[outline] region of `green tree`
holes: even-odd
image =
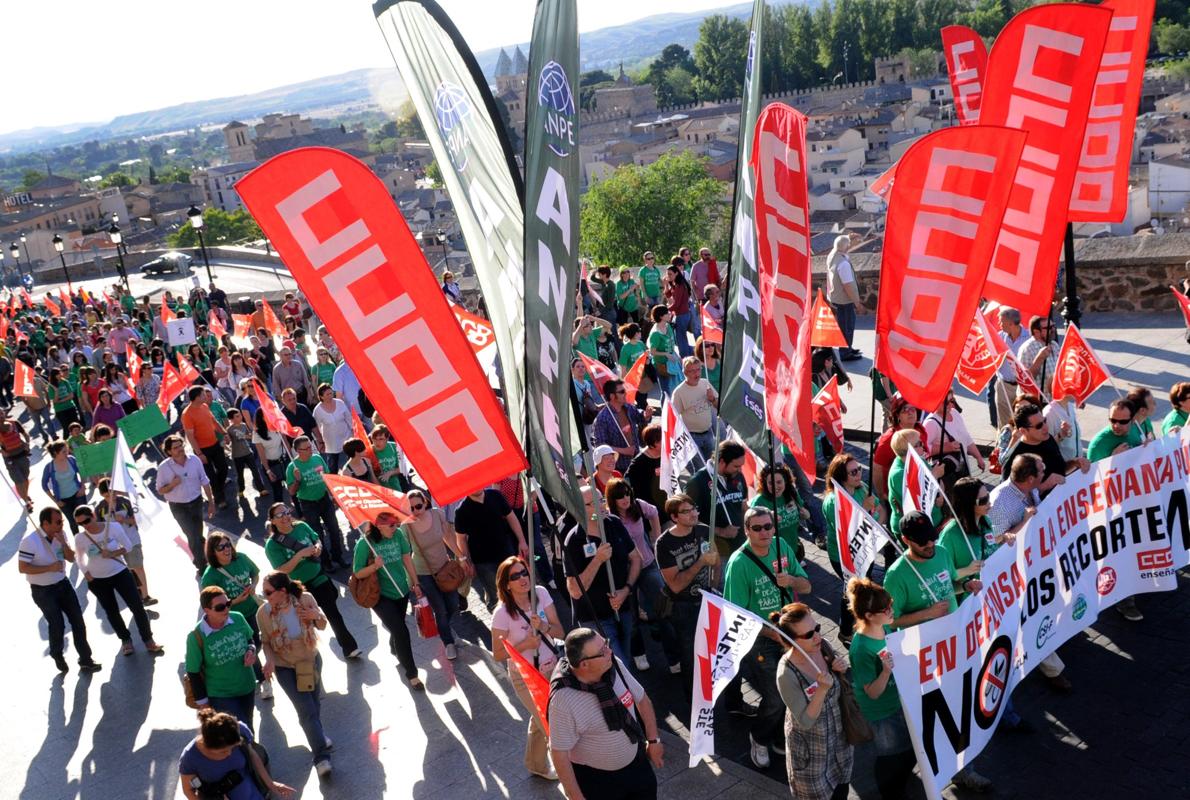
[[[659,56],[650,63],[638,83],[652,84],[656,93],[658,105],[662,108],[692,102],[697,99],[694,82],[697,71],[694,60],[687,49],[678,44],[670,44],[664,48]]]
[[[978,0],[970,11],[963,13],[959,16],[959,22],[973,29],[983,37],[992,37],[996,36],[1016,11],[1011,0]]]
[[[744,71],[746,63],[749,28],[745,21],[720,15],[713,15],[704,19],[700,26],[699,37],[694,47],[694,59],[697,71],[694,87],[700,98],[719,100],[742,96]]]
[[[580,94],[579,101],[580,108],[587,111],[596,111],[595,94],[596,89],[612,84],[615,80],[613,76],[604,70],[598,69],[580,75],[579,90]]]
[[[1185,81],[1190,81],[1190,57],[1167,65],[1167,73],[1177,79]]]
[[[941,49],[940,29],[959,20],[960,0],[918,0],[918,23],[915,34],[914,46],[918,48],[931,48],[935,50]]]
[[[1177,54],[1190,51],[1190,27],[1163,19],[1158,21],[1154,27],[1157,50],[1163,54]]]
[[[182,167],[174,165],[166,167],[157,174],[158,182],[163,184],[174,183],[190,183],[190,171]]]
[[[889,0],[888,4],[890,41],[889,42],[889,52],[899,52],[905,48],[912,47],[914,43],[917,15],[917,0]]]
[[[443,187],[443,180],[441,170],[436,160],[429,163],[425,171],[426,178],[430,180],[435,188]]]
[[[404,138],[425,139],[425,132],[412,101],[406,100],[398,109],[396,123],[398,137]]]
[[[779,53],[780,71],[783,77],[785,89],[800,89],[812,87],[820,84],[823,78],[822,69],[815,57],[816,45],[813,16],[808,6],[799,3],[776,8],[773,14],[784,18],[782,28],[786,39]],[[765,91],[770,91],[766,85]]]
[[[874,63],[876,58],[884,56],[891,52],[891,15],[886,0],[856,0],[856,11],[859,24],[858,53],[852,75],[854,80],[870,80],[874,78]]]
[[[114,171],[107,175],[100,184],[101,189],[115,186],[122,187],[132,186],[136,185],[134,180],[128,175],[119,171]]]
[[[236,243],[263,238],[263,233],[251,215],[243,210],[228,213],[218,209],[209,209],[203,212],[205,242],[208,246]],[[192,226],[185,224],[167,238],[171,247],[191,247],[198,246],[198,237]]]
[[[716,224],[724,212],[723,194],[727,186],[709,176],[706,159],[684,152],[664,155],[657,161],[644,167],[629,165],[621,167],[604,180],[592,184],[581,200],[581,250],[603,264],[636,264],[646,249],[660,253],[662,262],[682,246],[696,246],[712,240]]]
[[[36,185],[45,178],[45,174],[35,169],[29,169],[23,173],[21,181],[21,188],[26,190],[31,188]]]

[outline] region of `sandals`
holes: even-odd
[[[154,641],[151,641],[145,644],[145,646],[147,652],[153,655],[158,655],[164,653],[164,647],[158,644]]]

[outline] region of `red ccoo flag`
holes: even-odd
[[[227,330],[221,319],[213,308],[208,313],[208,318],[207,322],[209,332],[213,335],[220,339],[227,334]]]
[[[626,373],[623,378],[626,390],[626,402],[634,405],[636,402],[636,398],[643,375],[650,356],[649,351],[645,350],[640,355]]]
[[[576,350],[575,352],[580,358],[587,372],[591,377],[595,384],[598,395],[602,398],[604,385],[610,380],[617,379],[616,374],[604,364]]]
[[[828,382],[813,399],[812,404],[814,415],[814,420],[825,433],[836,452],[842,452],[844,444],[843,439],[843,421],[842,417],[843,409],[839,391],[837,375],[833,375]]]
[[[179,370],[179,375],[187,387],[202,377],[201,373],[196,369],[188,358],[180,353],[178,353],[177,358]]]
[[[1107,369],[1081,334],[1074,323],[1070,323],[1058,356],[1052,382],[1052,396],[1055,402],[1072,396],[1078,404],[1082,404],[1101,386],[1111,378]]]
[[[160,315],[163,323],[167,323],[177,318],[176,315],[172,309],[171,310],[163,295],[161,305],[161,311]]]
[[[283,338],[287,337],[289,333],[268,302],[264,302],[262,305],[265,327],[271,335],[277,336]]]
[[[972,321],[957,368],[956,377],[960,385],[976,394],[982,393],[997,371],[1007,352],[1002,340],[988,329],[986,319],[981,311],[977,311]]]
[[[358,480],[348,476],[324,473],[324,481],[332,497],[343,512],[352,527],[357,527],[367,522],[375,523],[378,516],[385,513],[394,514],[401,521],[408,519],[412,514],[404,494],[380,485]]]
[[[550,695],[550,685],[548,680],[514,647],[508,643],[507,639],[503,639],[508,656],[519,672],[533,700],[546,736],[549,736],[548,719],[548,711]]]
[[[23,361],[19,359],[14,359],[14,387],[13,391],[14,395],[24,397],[32,397],[36,395],[33,370]]]
[[[157,404],[164,415],[168,416],[168,409],[173,400],[183,393],[188,385],[171,363],[166,362],[164,368]]]
[[[379,473],[380,465],[369,436],[353,406],[349,406],[352,418],[352,433],[353,437],[360,439],[364,446],[366,455],[372,465],[374,471]]]
[[[721,323],[713,318],[707,311],[705,304],[700,310],[702,327],[702,338],[704,342],[716,344],[722,346],[723,342],[724,334]]]
[[[979,114],[988,59],[986,47],[977,32],[965,26],[953,25],[942,28],[941,35],[948,73],[960,125],[979,124]]]
[[[812,311],[813,325],[811,337],[811,347],[847,348],[847,344],[844,336],[838,324],[832,308],[825,300],[823,292],[819,287]]]
[[[277,403],[265,390],[263,386],[257,379],[253,381],[257,398],[259,402],[268,428],[291,438],[295,438],[304,434],[302,430],[290,423]]]
[[[234,329],[233,333],[233,337],[239,339],[247,339],[252,335],[251,315],[245,314],[233,314],[232,317]]]
[[[135,341],[129,340],[126,344],[126,357],[128,368],[128,375],[139,377],[143,360],[138,353],[135,346]]]
[[[62,310],[48,293],[45,298],[45,305],[48,311],[55,316],[62,316]]]

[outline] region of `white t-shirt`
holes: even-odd
[[[109,550],[123,549],[130,550],[132,546],[123,527],[117,523],[108,522],[97,533],[89,534],[81,528],[75,539],[76,562],[81,572],[89,573],[92,578],[109,578],[128,568],[122,557],[117,559],[106,558],[100,555],[100,545]]]
[[[324,452],[328,454],[341,453],[343,449],[343,444],[347,439],[352,437],[352,418],[349,406],[341,400],[335,398],[333,409],[328,411],[322,402],[317,403],[313,410],[313,416],[324,441]]]
[[[26,535],[20,542],[18,554],[19,561],[28,565],[41,567],[50,565],[64,560],[63,548],[59,542],[50,543],[39,529]],[[65,579],[65,568],[62,572],[57,571],[34,574],[26,574],[25,577],[30,585],[51,586]]]
[[[972,438],[960,414],[952,411],[947,418],[946,427],[946,436],[948,441],[952,439],[960,444],[964,454],[973,442]],[[936,412],[927,416],[922,423],[932,450],[934,442],[940,442],[941,432],[941,418]]]
[[[688,430],[694,433],[704,433],[710,430],[712,424],[714,407],[707,397],[707,390],[713,388],[705,378],[699,378],[698,383],[693,386],[684,381],[672,390],[671,399],[674,410],[682,419]]]
[[[284,446],[281,434],[274,431],[269,431],[269,437],[267,440],[262,438],[259,433],[254,431],[252,438],[253,444],[258,444],[262,445],[267,460],[272,461],[276,461],[281,460],[284,454]]]
[[[498,603],[493,613],[491,625],[492,629],[508,630],[507,639],[511,647],[515,646],[532,634],[532,630],[527,622],[516,612],[510,613],[504,603]],[[535,589],[538,614],[543,621],[548,621],[544,610],[554,603],[547,589],[538,585]],[[538,668],[544,668],[554,663],[556,659],[552,651],[543,642],[538,649]],[[531,663],[533,658],[528,654],[522,653]],[[543,670],[548,676],[548,671]]]

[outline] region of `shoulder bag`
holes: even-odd
[[[348,589],[356,603],[363,608],[373,608],[378,604],[380,597],[380,587],[378,570],[365,577],[359,577],[353,571],[348,581]],[[365,566],[372,564],[374,559],[370,552]]]
[[[466,571],[460,562],[452,557],[448,548],[447,550],[448,560],[433,576],[437,588],[444,593],[455,592],[466,579]],[[417,541],[416,534],[411,525],[408,537],[412,546],[417,548],[428,567],[429,562],[423,549]]]
[[[778,584],[774,575],[766,564],[748,548],[744,548],[743,551],[762,571],[777,588],[778,588],[783,605],[792,602],[798,602],[798,596],[796,592],[791,592]],[[780,559],[781,555],[781,550],[779,545],[777,545],[777,558]],[[774,536],[774,542],[779,541]],[[789,598],[792,593],[792,600]]]
[[[186,706],[192,709],[197,709],[198,707],[188,672],[183,671],[181,678]],[[201,623],[193,631],[198,647],[201,656],[203,656],[203,650],[204,642],[201,630]]]
[[[874,741],[875,733],[870,723],[860,709],[855,696],[854,688],[845,675],[832,670],[832,674],[840,689],[839,697],[842,725],[845,737],[849,744],[856,745]],[[830,669],[835,659],[835,654],[828,646],[824,646],[824,655]]]

